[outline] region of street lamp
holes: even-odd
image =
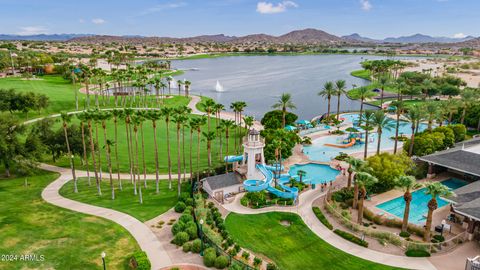
[[[203,256],[204,254],[204,246],[203,231],[203,223],[204,223],[203,219],[200,219],[199,224],[200,222],[200,229],[201,245],[201,250],[200,255]]]
[[[103,265],[103,269],[106,270],[106,265],[105,260],[106,254],[107,253],[103,252],[101,254]]]

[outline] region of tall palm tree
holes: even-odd
[[[112,141],[108,139],[107,139],[105,144],[107,155],[107,162],[108,166],[110,183],[111,191],[111,197],[113,201],[115,198],[115,190],[113,182],[112,172],[111,153],[111,148],[115,143]]]
[[[405,116],[407,120],[411,123],[411,135],[409,148],[408,152],[409,156],[412,156],[414,147],[414,143],[417,124],[420,121],[421,117],[421,112],[422,108],[421,107],[417,105],[412,105],[414,106],[410,107]]]
[[[178,108],[177,107],[177,112],[183,114],[185,118],[185,120],[182,126],[182,157],[183,163],[182,161],[183,167],[183,179],[186,180],[186,164],[185,145],[186,145],[185,140],[185,127],[187,126],[188,116],[192,111],[192,109],[187,106],[182,106]]]
[[[101,196],[102,194],[101,190],[100,181],[97,168],[95,154],[95,149],[93,137],[92,126],[92,121],[94,117],[92,111],[87,111],[89,112],[85,112],[85,118],[87,119],[87,123],[89,134],[89,141],[91,150],[91,154],[94,171],[95,179],[96,179],[97,191],[98,195]]]
[[[91,181],[90,176],[89,166],[87,154],[87,149],[85,141],[85,122],[87,122],[88,116],[87,117],[86,113],[79,113],[81,114],[77,114],[77,118],[79,119],[81,127],[82,144],[83,148],[83,157],[82,161],[85,163],[86,167],[86,170],[88,182],[89,187],[91,185]]]
[[[463,124],[464,124],[464,122],[467,111],[475,101],[477,97],[477,94],[474,89],[470,88],[467,88],[463,90],[460,95],[461,97],[461,102],[463,110],[462,109],[462,114],[460,119],[460,123]]]
[[[226,147],[225,156],[228,156],[229,154],[229,130],[233,127],[235,127],[235,122],[230,120],[223,120],[221,124],[223,128],[225,131]],[[228,172],[228,163],[225,157],[225,171]]]
[[[171,118],[174,113],[173,109],[168,107],[165,107],[161,108],[161,114],[164,119],[165,119],[166,127],[166,135],[168,164],[169,185],[169,187],[170,191],[172,189],[172,185],[171,166],[172,168],[171,159],[170,138],[169,131],[169,125]]]
[[[212,162],[211,155],[211,143],[215,138],[215,132],[211,131],[213,132],[203,132],[203,135],[207,143],[207,147],[208,163],[208,168],[209,166],[208,173],[210,174]]]
[[[375,112],[372,110],[367,110],[362,114],[360,116],[360,121],[363,122],[362,130],[363,128],[365,131],[365,140],[364,155],[364,159],[368,158],[367,157],[368,151],[368,146],[369,140],[368,142],[369,137],[369,133],[372,129],[372,125],[374,114]]]
[[[204,117],[200,117],[202,118],[198,118],[198,123],[196,131],[197,131],[197,150],[196,155],[197,153],[196,162],[196,168],[197,184],[199,183],[199,179],[200,171],[199,167],[200,157],[200,144],[202,129],[202,125],[203,127],[206,123],[206,118]]]
[[[296,107],[293,102],[292,99],[291,94],[287,93],[282,93],[281,97],[280,98],[272,107],[275,109],[281,109],[282,113],[282,128],[285,128],[286,122],[286,117],[287,109],[296,109]]]
[[[388,76],[380,76],[378,80],[378,84],[380,85],[381,89],[380,107],[382,108],[383,107],[384,99],[384,94],[385,88],[389,83],[390,80]]]
[[[406,232],[408,227],[409,214],[410,210],[410,204],[412,200],[411,190],[418,188],[420,186],[417,182],[414,176],[408,176],[404,175],[397,178],[395,182],[395,186],[402,188],[404,192],[404,196],[405,206],[402,227],[402,232]]]
[[[181,155],[181,151],[180,147],[181,145],[180,132],[185,123],[188,119],[188,118],[185,114],[181,109],[177,108],[175,111],[172,119],[175,124],[176,122],[176,131],[177,153],[177,192],[178,197],[180,197],[181,189],[181,185],[182,181],[181,176],[182,169]]]
[[[193,134],[195,130],[197,130],[199,123],[200,123],[199,118],[190,118],[189,123],[188,121],[188,126],[190,130],[190,137],[189,141],[190,145],[189,152],[189,159],[190,177],[190,181],[192,184],[193,180]]]
[[[101,180],[102,178],[102,164],[100,146],[98,127],[98,123],[99,125],[101,122],[101,111],[100,111],[97,109],[95,109],[91,114],[92,117],[94,122],[95,132],[95,142],[97,145],[99,149],[97,149],[98,161],[98,166],[99,176]]]
[[[378,181],[378,179],[370,174],[366,172],[358,172],[355,177],[355,182],[357,183],[359,190],[358,215],[357,213],[357,223],[362,224],[363,224],[363,220],[364,198],[365,200],[367,194],[366,187]]]
[[[327,113],[326,118],[328,119],[330,115],[331,101],[332,95],[333,97],[336,93],[334,86],[334,83],[330,81],[326,82],[325,83],[322,90],[319,93],[318,91],[318,95],[323,97],[327,99],[328,104],[327,105]]]
[[[134,188],[136,191],[137,187],[137,180],[140,181],[139,159],[138,135],[138,129],[142,121],[139,116],[135,115],[131,117],[131,119],[133,124],[133,128],[135,139],[135,154],[134,163],[135,173],[137,174],[137,178],[135,179],[134,177]],[[139,183],[138,188],[139,201],[141,205],[143,203],[142,190],[142,185],[140,184]]]
[[[432,131],[433,122],[437,117],[439,113],[439,108],[438,103],[437,103],[433,101],[429,101],[431,102],[427,102],[423,108],[425,113],[427,117],[428,123],[428,131]]]
[[[159,192],[159,165],[158,154],[157,133],[157,123],[161,118],[161,113],[158,111],[150,110],[152,111],[148,111],[147,117],[152,123],[153,131],[154,147],[155,167],[156,183],[155,181],[156,187],[156,194],[160,193]]]
[[[364,86],[358,88],[358,96],[361,102],[360,107],[360,115],[364,114],[363,113],[363,109],[365,100],[375,95],[368,87]],[[362,119],[361,118],[359,121],[360,125],[362,121]]]
[[[143,124],[146,118],[146,112],[148,111],[142,110],[138,110],[137,112],[136,110],[136,115],[139,121],[139,126],[141,139],[142,159],[142,165],[144,182],[144,186],[145,188],[147,187],[146,174],[146,167],[145,150],[144,137]]]
[[[303,183],[303,179],[307,174],[307,172],[303,170],[299,170],[297,171],[297,175],[299,178],[299,182],[302,183]]]
[[[178,95],[181,95],[181,89],[183,82],[182,80],[177,80],[178,91]]]
[[[117,145],[118,139],[118,119],[122,117],[123,113],[123,110],[113,109],[111,112],[113,120],[114,126],[114,150],[117,175],[117,180],[119,184],[119,189],[123,191],[122,183],[120,175],[120,171],[118,153],[118,143]]]
[[[349,174],[347,187],[350,188],[351,184],[352,176],[353,173],[355,173],[354,177],[354,195],[352,208],[357,208],[358,198],[358,191],[359,193],[358,185],[356,181],[356,175],[358,172],[367,171],[369,170],[365,161],[352,157],[348,157],[348,159],[346,160],[349,165],[349,169],[348,170]]]
[[[167,79],[166,80],[167,82],[169,95],[171,95],[171,86],[173,79],[173,77],[169,76],[165,78]]]
[[[210,132],[210,116],[214,113],[215,109],[215,106],[216,102],[212,99],[207,99],[204,103],[204,109],[207,115],[207,132]]]
[[[458,112],[459,106],[460,108],[459,100],[450,98],[448,100],[444,101],[446,113],[448,114],[448,124],[452,124],[453,115]]]
[[[251,128],[254,124],[255,118],[252,116],[245,116],[244,118],[243,116],[243,121],[245,126],[245,130],[247,131],[251,129]]]
[[[448,187],[444,185],[440,182],[431,182],[426,184],[426,190],[425,194],[431,195],[432,199],[428,202],[428,211],[425,229],[424,237],[424,241],[429,242],[430,242],[430,235],[434,210],[438,209],[437,196],[442,196],[447,197],[452,195],[453,194]]]
[[[377,140],[377,150],[376,154],[379,155],[380,151],[382,136],[383,131],[385,130],[389,131],[393,129],[395,126],[394,120],[387,116],[384,111],[380,110],[377,110],[373,115],[371,123],[372,126],[377,128],[377,132],[378,136]]]
[[[70,165],[74,182],[74,193],[78,193],[77,180],[75,172],[74,161],[73,155],[71,152],[70,145],[68,137],[68,124],[71,120],[71,115],[70,115],[66,113],[61,113],[62,124],[64,132],[65,142],[66,142],[67,150],[68,157],[70,161]]]
[[[337,80],[335,83],[336,92],[337,98],[337,121],[339,120],[340,110],[340,104],[341,96],[347,93],[346,88],[346,81],[344,80]]]
[[[133,136],[131,130],[131,121],[132,117],[134,114],[134,110],[130,108],[125,108],[122,114],[124,118],[125,122],[126,134],[127,144],[128,156],[129,160],[130,176],[131,183],[133,184],[135,180],[134,164],[133,155],[133,145],[132,140],[133,142]],[[134,189],[134,190],[134,195],[138,194],[136,189]]]
[[[191,83],[190,81],[186,80],[183,82],[185,91],[185,96],[189,97],[187,96],[189,96],[189,91]]]
[[[398,139],[401,115],[402,115],[404,108],[404,102],[400,100],[398,101],[392,102],[392,106],[393,104],[396,108],[396,122],[395,131],[394,150],[394,154],[396,154],[397,153]]]
[[[220,128],[220,118],[221,110],[222,112],[225,108],[223,104],[219,103],[218,103],[214,105],[214,110],[216,126],[216,134],[218,141],[218,143],[220,146],[218,153],[219,157],[219,160],[221,160],[222,148],[222,142],[221,140],[222,136],[219,136]]]
[[[238,119],[238,123],[236,127],[237,130],[238,128],[238,134],[240,134],[240,136],[238,136],[239,143],[238,146],[239,148],[242,144],[242,141],[243,137],[241,133],[242,129],[241,131],[242,125],[241,127],[242,121],[242,114],[246,107],[247,107],[247,103],[243,101],[238,101],[237,103]],[[234,153],[238,153],[238,148],[236,148]]]
[[[108,140],[107,138],[107,134],[106,123],[112,116],[110,112],[106,111],[100,111],[98,117],[101,122],[101,124],[103,131],[104,142],[104,146],[106,153],[106,159],[109,172],[110,185],[112,190],[112,200],[115,199],[115,194],[114,190],[112,174],[111,157],[111,146],[113,146],[113,142]],[[106,144],[110,142],[110,146]]]

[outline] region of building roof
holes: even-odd
[[[249,135],[259,135],[260,133],[260,132],[253,128],[249,130]]]
[[[424,161],[469,174],[477,176],[480,176],[480,138],[475,138],[470,140],[456,144],[455,147],[442,151],[437,152],[433,154],[421,157],[418,158]]]
[[[459,213],[474,219],[480,220],[480,181],[476,181],[469,184],[454,190],[455,196],[449,197],[447,200],[452,202],[454,210]]]
[[[231,186],[237,185],[242,183],[242,178],[238,173],[234,172],[230,172],[230,173],[213,176],[208,177],[201,180],[207,182],[211,189],[212,190],[216,190]]]

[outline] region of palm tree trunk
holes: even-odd
[[[354,173],[350,170],[352,170],[352,165],[349,165],[348,172],[347,188],[350,188],[351,187],[352,179],[352,173]]]
[[[368,125],[366,128],[365,135],[365,142],[364,155],[364,159],[368,158],[367,157],[368,151],[368,138],[369,134],[368,127],[369,129]]]
[[[72,171],[72,175],[74,182],[74,193],[78,193],[77,180],[74,167],[74,162],[70,148],[68,137],[67,125],[65,121],[63,124],[64,134],[66,142],[68,157],[70,161],[70,166]]]
[[[199,185],[199,178],[200,172],[199,168],[200,154],[200,147],[201,131],[199,128],[197,131],[197,154],[196,167],[197,185]]]
[[[119,188],[122,192],[123,189],[122,182],[120,175],[119,161],[118,154],[118,134],[117,123],[117,119],[115,116],[114,121],[114,130],[115,150],[114,148],[115,153],[116,165],[117,175],[117,179],[119,183]]]
[[[154,148],[155,162],[155,166],[156,184],[156,194],[160,193],[159,192],[159,175],[158,168],[159,170],[158,157],[158,152],[157,137],[156,122],[154,121],[152,121],[153,129]]]
[[[464,109],[463,109],[460,121],[461,124],[464,124],[464,120],[466,115],[467,108],[465,106]]]
[[[341,95],[340,93],[337,97],[337,114],[336,118],[338,122],[339,119],[340,111],[340,103]]]
[[[329,118],[330,114],[330,108],[331,98],[329,95],[327,99],[328,100],[327,111],[327,118]]]
[[[226,135],[225,133],[226,139],[226,146],[225,161],[225,172],[228,173],[228,164],[227,159],[226,157],[230,154],[228,153],[229,143],[229,135],[228,126],[226,129]]]
[[[126,130],[126,134],[127,146],[129,163],[130,171],[130,178],[132,185],[134,180],[133,171],[133,163],[131,153],[132,153],[131,148],[131,138],[132,136],[129,131],[129,126],[130,124],[128,119],[125,124]],[[136,191],[135,189],[135,193],[136,195]]]
[[[182,150],[183,168],[183,181],[186,181],[186,164],[185,147],[185,125],[182,125]]]
[[[83,152],[83,160],[85,161],[87,177],[88,179],[88,185],[90,186],[91,184],[89,168],[88,160],[87,155],[86,145],[85,140],[85,132],[84,123],[82,120],[81,125],[82,140]]]
[[[352,207],[355,209],[357,208],[359,191],[358,185],[355,180],[355,175],[354,177],[354,194],[353,203]]]
[[[100,149],[98,149],[97,154],[98,152],[98,166],[100,179],[102,179],[102,172],[101,157],[101,153]],[[98,137],[98,124],[99,123],[95,122],[95,133],[96,141],[98,148],[100,148],[100,145]]]
[[[136,127],[134,128],[135,138],[135,170],[137,175],[137,179],[140,180],[139,160],[139,156],[138,141],[138,132]],[[139,200],[140,204],[143,204],[143,199],[141,189],[141,183],[139,186]],[[134,186],[136,190],[136,181],[134,181]]]
[[[192,185],[193,173],[192,163],[192,158],[193,140],[193,129],[190,129],[190,138],[189,155],[189,161],[190,177],[190,182]]]
[[[362,187],[360,197],[360,199],[358,203],[357,219],[357,223],[359,224],[363,224],[363,218],[364,200],[366,193],[366,191],[364,187]]]
[[[397,112],[396,126],[395,131],[394,149],[394,154],[398,153],[397,152],[398,138],[399,129],[400,119],[400,112]]]
[[[429,242],[430,242],[430,234],[433,218],[433,211],[435,210],[437,206],[437,202],[435,197],[433,196],[431,200],[429,201],[428,206],[428,211],[426,223],[425,227],[424,238],[423,236],[424,241]]]
[[[170,146],[169,129],[169,121],[166,121],[166,128],[167,144],[167,148],[168,164],[168,168],[169,184],[169,188],[171,191],[172,187],[172,183],[171,168],[171,155]]]
[[[286,122],[286,118],[285,120],[286,116],[286,109],[287,108],[283,107],[282,112],[282,127],[285,128]]]
[[[176,137],[177,141],[177,196],[180,197],[181,189],[181,162],[180,139],[180,125],[181,124],[177,123]]]
[[[408,156],[412,156],[413,154],[414,145],[415,135],[415,125],[412,125],[412,133],[410,141],[409,150],[408,154],[410,155]]]
[[[409,216],[411,197],[411,193],[407,190],[404,195],[405,205],[403,220],[402,225],[402,231],[407,231],[408,225]]]
[[[101,188],[99,180],[99,178],[97,170],[95,155],[95,149],[93,141],[93,137],[92,130],[91,122],[89,120],[88,124],[90,145],[91,151],[92,160],[94,171],[96,182],[98,195],[100,196],[102,195]]]
[[[111,193],[111,197],[113,201],[115,198],[115,191],[113,182],[112,171],[111,160],[110,145],[106,145],[107,149],[107,158],[109,173],[110,181]]]
[[[377,149],[376,154],[378,155],[380,153],[381,141],[382,133],[382,129],[380,128],[377,129],[378,138],[377,145]]]
[[[144,187],[147,188],[146,171],[145,153],[144,136],[143,128],[143,124],[140,124],[141,141],[142,153],[142,161],[143,169],[144,183]]]

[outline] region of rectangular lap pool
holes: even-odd
[[[425,194],[425,187],[416,191],[412,192],[412,199],[410,209],[409,218],[409,222],[417,224],[424,224],[426,220],[426,216],[428,212],[428,203],[432,196]],[[405,202],[403,196],[398,197],[380,204],[376,205],[376,207],[381,209],[402,219],[403,217],[405,206]],[[459,179],[452,178],[445,180],[441,183],[448,187],[452,190],[454,190],[468,184],[468,182]],[[443,207],[449,203],[440,198],[437,198],[438,208]]]

